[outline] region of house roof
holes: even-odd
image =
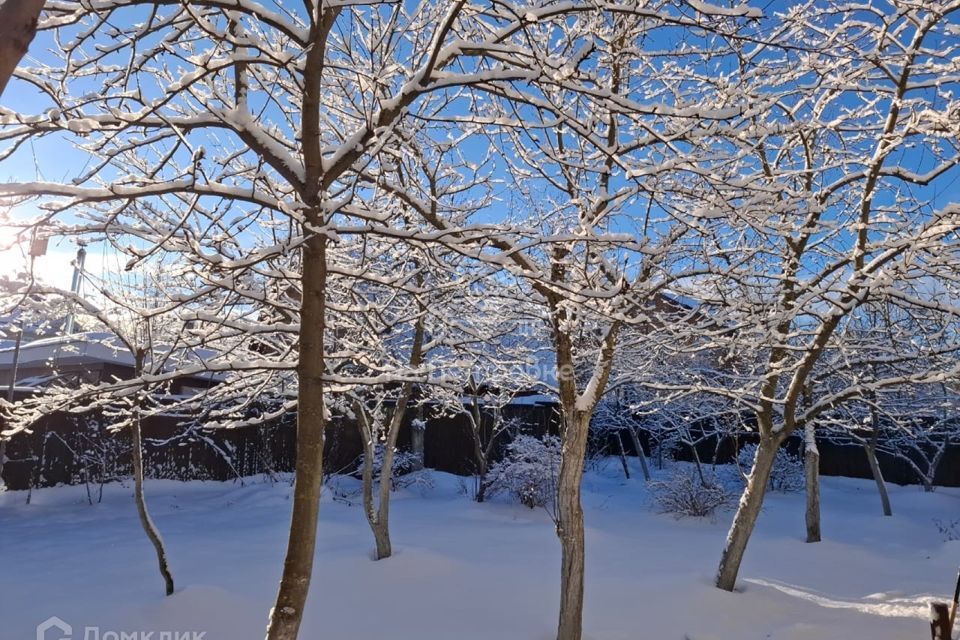
[[[74,362],[104,362],[124,365],[132,367],[134,363],[133,356],[112,334],[92,332],[40,339],[22,344],[20,348],[19,367],[31,365],[69,361]],[[12,367],[15,349],[13,345],[0,349],[0,368]]]
[[[81,364],[106,363],[134,368],[134,356],[115,335],[107,332],[88,332],[29,341],[21,345],[17,367],[24,368],[33,365]],[[0,370],[12,368],[15,348],[11,343],[0,349]],[[213,357],[215,352],[208,350],[184,350],[179,360],[200,360]],[[172,370],[176,365],[172,361],[167,369]],[[167,349],[161,346],[156,350],[164,353]]]

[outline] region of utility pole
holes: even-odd
[[[7,392],[7,401],[12,403],[14,399],[15,389],[15,384],[18,373],[19,359],[22,341],[23,329],[22,320],[16,329],[16,336],[12,362],[11,375]],[[2,465],[2,459],[0,459],[0,465]]]
[[[75,294],[79,295],[82,282],[82,277],[86,254],[86,250],[84,245],[80,244],[78,249],[76,258],[74,262],[74,269],[71,287],[71,292]],[[74,329],[74,319],[75,315],[72,310],[65,320],[63,332],[64,336],[72,334]]]

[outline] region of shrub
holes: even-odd
[[[419,456],[411,452],[396,449],[394,453],[392,471],[392,489],[399,489],[417,485],[426,484],[432,488],[432,480],[425,470],[421,473],[413,473],[420,470],[422,466]],[[375,484],[379,480],[384,458],[385,445],[377,443],[375,450],[373,464],[373,476]],[[357,477],[362,477],[363,465],[362,455],[353,474]]]
[[[488,491],[491,495],[505,494],[530,508],[543,507],[550,510],[555,503],[561,452],[560,440],[552,435],[541,439],[527,435],[519,435],[507,446],[504,458],[492,466],[487,474],[488,482]]]
[[[701,482],[696,470],[685,470],[677,468],[667,480],[652,482],[650,486],[656,503],[662,513],[668,513],[678,517],[712,517],[718,510],[733,506],[736,496],[715,479],[709,479],[705,482]]]
[[[784,493],[800,491],[805,488],[805,472],[802,458],[789,452],[781,447],[777,452],[769,482],[769,490]],[[757,448],[757,444],[747,444],[742,447],[738,455],[738,464],[744,473],[748,473],[752,467]]]

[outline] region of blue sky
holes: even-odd
[[[69,180],[80,172],[87,160],[86,154],[75,148],[66,136],[52,135],[31,143],[5,162],[0,163],[0,179],[7,181],[21,181],[40,180],[60,182]],[[50,255],[37,262],[40,273],[60,286],[69,285],[70,275],[69,262],[76,251],[72,243],[62,241],[50,244]],[[5,106],[27,113],[41,113],[51,106],[47,99],[37,90],[25,83],[13,81],[2,98]],[[920,198],[931,198],[936,206],[960,200],[960,169],[956,169],[929,188],[919,188],[915,194]],[[47,50],[55,45],[49,34],[40,34],[31,49],[30,56],[39,60],[49,59],[50,55]],[[799,3],[780,0],[762,0],[749,3],[762,9],[767,16]],[[12,250],[0,253],[0,272],[7,272],[23,262],[20,252]],[[929,157],[907,151],[897,161],[921,169],[930,164]],[[93,247],[90,258],[92,268],[106,268],[107,259],[101,247]],[[504,213],[505,201],[492,207],[483,214],[485,219],[496,219]],[[33,214],[37,210],[27,203],[9,214],[15,218]],[[509,187],[500,187],[496,191],[509,202]],[[0,232],[0,246],[6,243]]]

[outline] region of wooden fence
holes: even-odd
[[[213,430],[185,426],[182,417],[160,416],[148,418],[144,424],[146,474],[154,478],[227,480],[293,471],[295,456],[295,417],[290,415],[266,425]],[[10,490],[65,484],[98,484],[130,476],[130,438],[125,432],[113,433],[97,415],[54,414],[43,419],[30,433],[19,434],[10,440],[2,477]],[[474,473],[473,447],[469,424],[465,416],[427,416],[424,437],[424,466],[462,476]],[[325,469],[330,473],[355,471],[362,449],[357,428],[347,420],[334,420],[328,427],[325,444]],[[870,478],[870,469],[862,448],[820,441],[822,475]],[[558,432],[558,419],[554,408],[547,405],[519,405],[508,407],[503,417],[516,419],[524,432],[540,435]],[[901,484],[918,484],[917,476],[905,461],[879,452],[878,459],[887,482]],[[720,442],[708,438],[697,446],[702,461],[724,463],[731,461],[736,453],[735,440],[729,437]],[[960,486],[960,446],[949,447],[936,475],[935,485]],[[398,443],[400,449],[410,450],[412,413],[403,422]],[[612,433],[592,440],[592,448],[617,453]],[[643,444],[649,456],[653,441],[649,434],[641,433]],[[628,455],[635,455],[629,437],[620,438]],[[681,447],[674,454],[681,459],[690,459],[690,452]],[[787,443],[787,447],[798,452],[801,444],[798,438]],[[740,445],[750,439],[746,437],[739,439]]]

